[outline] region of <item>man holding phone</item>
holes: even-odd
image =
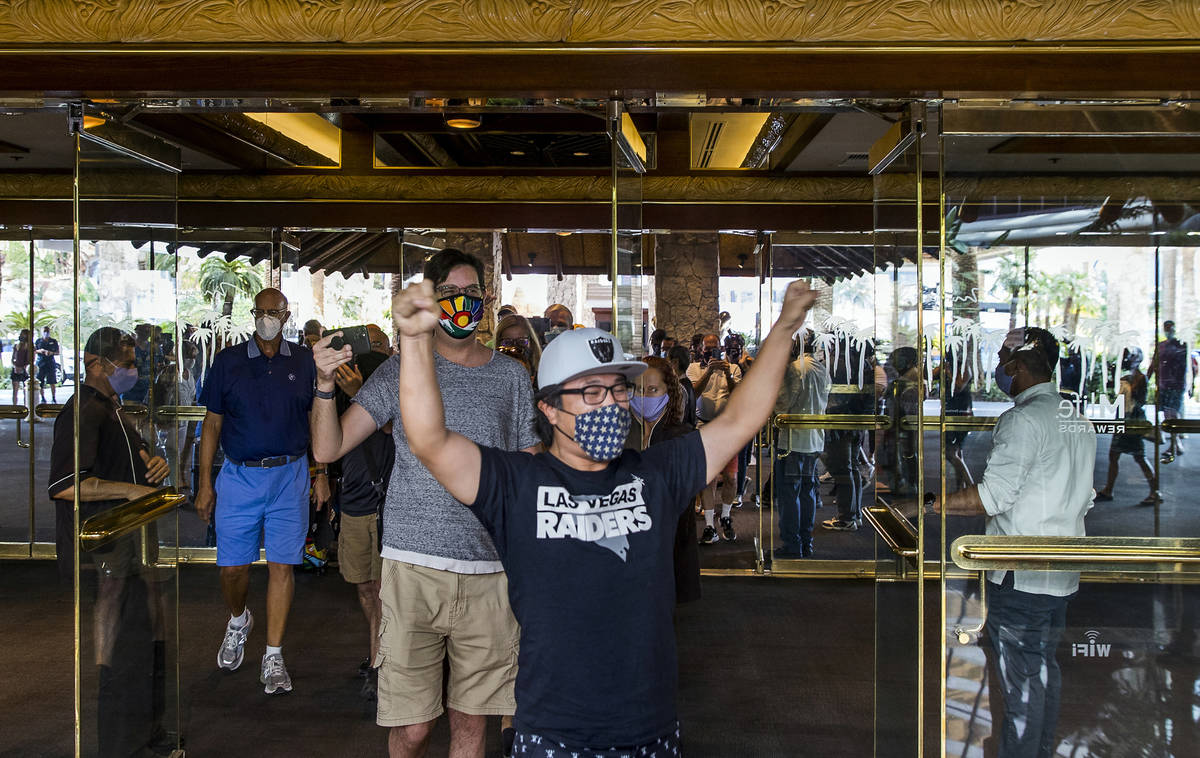
[[[691,364],[687,370],[687,378],[693,384],[697,398],[697,410],[700,427],[714,420],[724,409],[733,390],[742,377],[742,372],[738,366],[723,359],[719,338],[716,334],[711,333],[704,336],[699,360]],[[700,544],[713,544],[720,540],[714,524],[715,508],[719,491],[722,510],[720,521],[721,531],[725,539],[730,541],[737,540],[731,514],[736,491],[737,457],[733,456],[721,469],[721,473],[700,492],[706,525],[700,540]]]
[[[513,714],[518,629],[509,604],[506,577],[491,537],[475,517],[446,491],[410,450],[400,416],[399,379],[404,353],[382,363],[356,394],[352,406],[339,418],[331,396],[339,368],[353,357],[352,347],[331,348],[332,334],[316,344],[317,397],[311,417],[314,457],[325,462],[337,460],[391,422],[396,455],[384,502],[381,593],[382,623],[375,664],[378,668],[377,723],[389,728],[389,754],[394,758],[424,756],[435,723],[446,707],[449,711],[450,756],[484,758],[486,716]],[[486,295],[482,262],[459,250],[447,247],[425,261],[423,276],[434,292],[439,315],[434,335],[436,378],[450,427],[478,443],[510,451],[536,450],[532,389],[528,373],[518,362],[481,344],[475,337]],[[443,661],[449,660],[448,680],[443,685]]]

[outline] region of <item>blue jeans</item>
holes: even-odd
[[[811,552],[813,543],[813,531],[819,486],[816,470],[819,453],[807,453],[789,452],[785,457],[776,459],[774,466],[776,509],[778,509],[781,540],[784,548],[796,552]]]
[[[831,430],[826,433],[826,464],[837,485],[837,494],[838,518],[843,521],[861,521],[863,485],[854,464],[863,433],[859,431]]]
[[[1001,722],[993,715],[993,739],[997,740],[999,758],[1051,758],[1057,743],[1055,737],[1061,694],[1061,673],[1056,658],[1056,650],[1064,630],[1068,598],[1023,592],[1013,589],[1013,574],[1010,570],[1002,585],[988,584],[986,631],[989,643],[985,648],[993,681],[991,691],[1000,690],[1003,703],[1003,718]]]

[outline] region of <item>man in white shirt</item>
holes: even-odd
[[[805,558],[813,555],[813,530],[818,493],[817,461],[824,449],[824,431],[818,428],[788,428],[779,433],[774,470],[776,508],[779,512],[781,545],[774,550],[775,558]],[[797,356],[789,366],[775,406],[775,414],[825,414],[831,385],[829,369],[814,357],[815,343],[813,331],[807,329],[794,340],[793,354]]]
[[[986,534],[1084,537],[1084,516],[1092,505],[1096,436],[1091,424],[1071,403],[1060,399],[1053,381],[1053,369],[1058,363],[1059,345],[1053,336],[1042,328],[1028,327],[1011,330],[1001,347],[995,375],[998,387],[1014,397],[1014,406],[1000,415],[993,433],[993,447],[980,483],[947,496],[944,508],[949,515],[988,515]],[[1078,572],[990,571],[986,628],[994,672],[1003,695],[1004,716],[997,742],[1000,758],[1053,755],[1062,677],[1054,653],[1064,630],[1067,601],[1078,590]]]
[[[703,339],[700,360],[689,365],[686,375],[695,388],[699,426],[714,420],[725,407],[733,390],[743,376],[739,367],[722,359],[720,342],[716,334],[706,334]],[[733,527],[731,512],[736,494],[736,482],[737,460],[735,455],[721,470],[721,474],[702,490],[701,497],[706,526],[700,540],[700,544],[711,544],[719,541],[714,522],[715,508],[719,486],[722,511],[720,520],[721,530],[726,540],[732,541],[736,539],[736,533]]]

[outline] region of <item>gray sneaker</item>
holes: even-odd
[[[247,611],[248,620],[245,625],[240,627],[234,624],[232,619],[228,622],[223,642],[218,652],[217,662],[220,669],[232,671],[240,667],[244,658],[244,645],[253,625],[253,616]]]
[[[292,684],[281,654],[272,654],[263,656],[261,667],[260,682],[265,685],[264,692],[269,695],[276,694],[284,694],[292,691]]]

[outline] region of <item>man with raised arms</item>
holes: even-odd
[[[674,605],[673,548],[677,520],[693,497],[769,418],[789,357],[792,334],[801,326],[816,296],[798,281],[788,288],[779,321],[763,343],[755,369],[732,396],[724,413],[700,430],[642,451],[626,450],[632,380],[646,368],[642,362],[625,360],[617,338],[596,328],[561,333],[547,348],[540,364],[535,424],[548,453],[510,452],[477,444],[447,428],[435,368],[433,331],[438,321],[437,295],[428,283],[415,284],[396,296],[392,310],[400,334],[399,411],[411,450],[455,499],[467,504],[492,537],[508,575],[510,602],[522,630],[516,690],[516,756],[678,755],[679,730],[675,704],[677,669],[672,617]]]

